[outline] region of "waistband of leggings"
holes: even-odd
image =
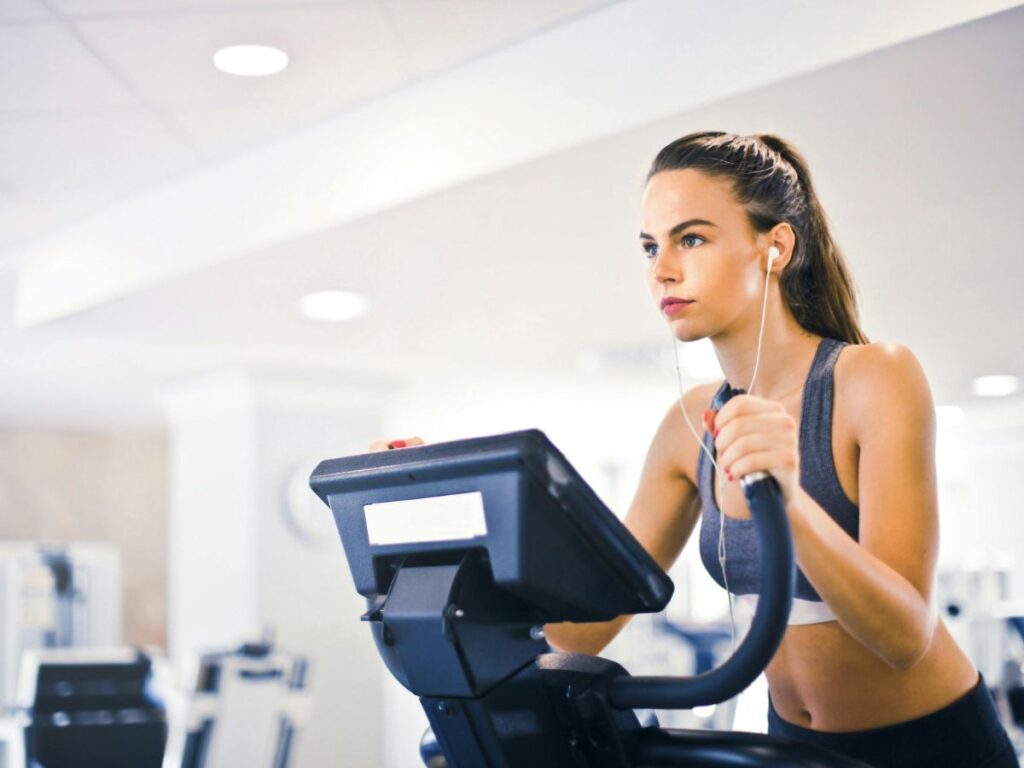
[[[991,696],[979,670],[978,682],[961,697],[939,710],[912,720],[876,728],[854,731],[840,732],[813,730],[791,723],[780,716],[774,706],[769,695],[769,717],[776,721],[779,728],[797,736],[807,739],[829,739],[838,740],[870,736],[899,736],[901,732],[938,729],[960,723],[963,717],[967,716],[981,708],[992,707]],[[985,722],[980,717],[978,722]]]

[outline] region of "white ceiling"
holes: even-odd
[[[207,165],[426,78],[607,4],[611,0],[322,0],[3,0],[0,4],[0,248],[24,242],[160,182],[193,172]],[[214,51],[239,42],[275,45],[290,53],[291,65],[273,78],[240,78],[224,75],[211,66]]]
[[[807,156],[827,211],[859,285],[868,335],[908,343],[922,358],[939,402],[964,399],[973,375],[1004,371],[1024,374],[1024,346],[1016,339],[1017,291],[1024,277],[1024,254],[1015,231],[1024,214],[1019,181],[1024,175],[1019,137],[1024,126],[1024,101],[1019,84],[1024,67],[1024,8],[1015,8],[732,96],[528,162],[380,212],[182,275],[50,323],[20,331],[0,320],[0,339],[6,364],[0,383],[0,417],[47,417],[129,421],[156,420],[149,395],[166,378],[223,365],[249,365],[348,375],[397,377],[438,365],[528,367],[559,373],[571,371],[581,352],[591,351],[638,375],[664,376],[664,369],[644,367],[667,342],[664,325],[645,293],[642,258],[636,246],[637,207],[643,170],[658,148],[683,132],[713,126],[741,132],[772,131],[791,139]],[[169,133],[188,130],[172,94],[188,92],[154,64],[134,80],[128,99],[168,98],[167,106],[116,106],[126,93],[113,86],[79,95],[83,107],[48,107],[46,93],[13,95],[13,85],[4,82],[4,44],[0,39],[0,93],[24,101],[20,118],[0,110],[0,127],[31,119],[42,137],[47,108],[55,125],[95,111],[94,146],[166,164],[144,173],[183,173],[173,156],[131,145],[125,134],[110,134],[114,113],[157,122]],[[65,0],[52,6],[74,16],[80,35],[108,20],[113,24],[89,39],[112,45],[105,66],[130,67],[133,35],[117,38],[117,24],[139,23],[113,15],[121,6],[135,7],[138,17],[186,16],[180,3]],[[324,287],[362,290],[374,301],[371,314],[347,326],[319,326],[298,319],[294,305],[303,292]],[[66,146],[54,147],[50,186],[39,180],[39,205],[53,199],[66,162],[93,180],[77,189],[113,188],[122,181]],[[21,186],[6,177],[7,156],[0,163],[0,190],[27,201],[33,180],[25,164]],[[200,130],[176,147],[193,163],[203,163]],[[68,20],[2,24],[0,32],[52,24],[67,32]],[[0,280],[0,309],[13,304],[13,273]],[[319,13],[372,3],[307,4]],[[210,111],[234,112],[226,97],[210,99]],[[250,4],[237,1],[216,5],[246,15]],[[3,219],[5,204],[0,196],[0,231],[13,238]],[[408,0],[419,9],[455,5]],[[7,201],[19,222],[24,205]],[[21,3],[27,17],[42,7]]]

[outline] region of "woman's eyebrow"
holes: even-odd
[[[669,233],[669,238],[673,237],[683,230],[691,226],[698,225],[705,225],[714,227],[718,226],[710,221],[703,219],[690,219],[674,226]],[[649,234],[641,231],[639,235],[640,239],[645,239],[654,240],[655,238]]]

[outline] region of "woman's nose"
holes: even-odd
[[[666,255],[666,251],[659,249],[651,272],[658,283],[668,280],[679,281],[681,278],[681,265],[670,255]]]

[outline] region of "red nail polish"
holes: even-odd
[[[394,448],[402,448],[407,446],[406,440],[395,440],[389,443],[389,447]]]
[[[729,481],[733,481],[734,479],[731,472],[727,470],[726,473],[727,477]]]

